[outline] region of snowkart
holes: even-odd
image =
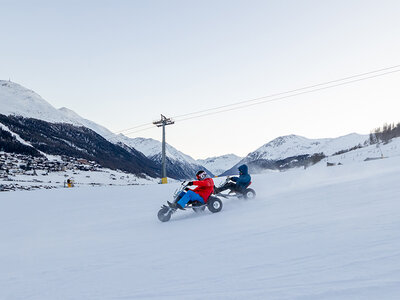
[[[229,192],[227,193],[219,192],[221,193],[214,194],[225,198],[230,198],[234,197],[239,199],[250,200],[255,198],[256,197],[256,193],[254,189],[248,187],[251,185],[251,182],[250,182],[243,191],[229,190]],[[231,181],[231,177],[228,176],[226,179],[218,188],[220,188]]]
[[[184,209],[191,209],[197,213],[203,212],[207,206],[209,212],[216,213],[222,210],[223,205],[220,199],[216,197],[211,195],[208,199],[206,205],[198,201],[189,201],[187,205],[186,205]],[[177,212],[177,209],[172,208],[167,205],[163,205],[158,212],[158,218],[161,222],[165,222],[169,221],[173,213]],[[173,199],[175,204],[178,200],[179,201],[181,193],[189,189],[187,186],[187,182],[184,181],[178,189],[174,192]]]

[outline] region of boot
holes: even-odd
[[[184,208],[180,205],[179,204],[174,202],[175,203],[172,203],[168,201],[167,202],[169,207],[173,209],[179,209],[184,210]]]

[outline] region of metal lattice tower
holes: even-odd
[[[161,183],[163,184],[167,183],[166,164],[166,147],[165,130],[165,126],[174,124],[174,122],[170,118],[166,118],[165,116],[161,114],[161,120],[152,123],[158,127],[162,127],[162,160],[161,179]]]

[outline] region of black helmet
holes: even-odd
[[[199,180],[204,180],[206,178],[207,174],[204,170],[201,170],[196,173],[196,178]]]

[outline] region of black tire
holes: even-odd
[[[256,193],[253,189],[249,188],[248,188],[244,191],[243,196],[245,200],[250,200],[255,198],[256,197]]]
[[[218,198],[214,197],[210,197],[207,203],[207,206],[210,212],[211,211],[212,213],[216,213],[222,210],[223,205],[221,200]]]
[[[168,222],[170,220],[172,213],[172,211],[167,207],[162,207],[158,212],[158,219],[162,222]]]

